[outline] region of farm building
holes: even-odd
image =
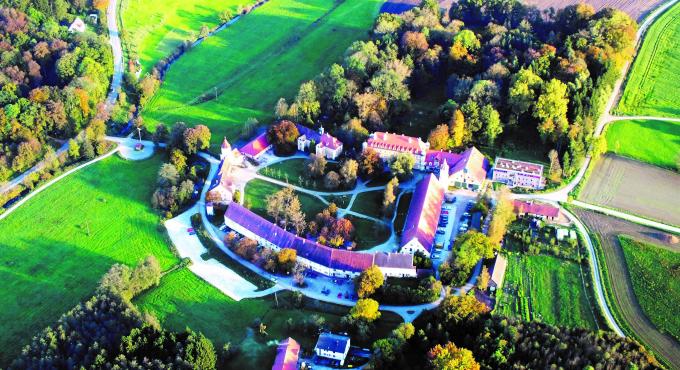
[[[515,213],[519,216],[522,217],[528,216],[543,219],[553,220],[558,217],[560,213],[559,208],[550,205],[524,201],[514,200],[513,203]]]
[[[502,288],[502,286],[507,266],[507,260],[502,254],[498,254],[495,260],[491,270],[491,278],[489,281],[489,287],[493,290]]]
[[[297,362],[298,362],[300,349],[301,347],[299,343],[292,338],[289,337],[281,342],[279,344],[276,351],[276,355],[272,370],[294,370],[298,369]]]
[[[497,157],[494,163],[492,181],[505,184],[509,187],[520,187],[532,189],[541,189],[546,185],[543,176],[543,166],[539,164]]]
[[[318,156],[323,156],[331,160],[337,159],[343,151],[343,144],[341,141],[327,133],[325,133],[323,127],[316,131],[307,127],[297,124],[298,131],[301,133],[297,140],[297,146],[299,151],[307,151],[314,143],[315,147],[315,154]]]
[[[426,156],[430,146],[428,142],[423,142],[420,138],[416,138],[403,135],[395,134],[384,132],[374,132],[363,144],[363,149],[370,148],[377,152],[381,159],[385,160],[389,160],[402,153],[408,153],[414,156],[415,160],[414,169],[421,170],[425,170],[425,164]]]
[[[76,17],[76,18],[71,24],[68,29],[68,32],[72,33],[79,32],[77,33],[82,33],[86,31],[86,27],[87,28],[85,23],[80,17]]]
[[[350,338],[346,336],[325,332],[319,336],[319,337],[314,349],[315,354],[320,357],[336,360],[341,367],[343,365],[349,351],[350,345]]]
[[[232,202],[234,193],[239,190],[243,193],[242,184],[238,184],[235,180],[232,172],[234,167],[242,165],[244,160],[242,154],[237,150],[232,148],[225,137],[221,146],[221,161],[216,175],[206,196],[207,201],[222,204],[227,204]]]
[[[418,183],[414,192],[409,208],[402,235],[401,246],[401,252],[412,254],[419,251],[430,257],[435,240],[436,231],[439,221],[445,190],[441,183],[434,174],[428,174],[425,178]]]
[[[390,277],[416,277],[416,272],[411,255],[396,253],[363,253],[327,247],[316,242],[296,235],[272,223],[237,203],[231,203],[225,214],[225,225],[241,235],[255,240],[261,245],[276,250],[287,248],[296,250],[298,262],[305,267],[327,276],[340,277],[357,277],[361,272],[374,265],[378,266],[384,275]]]
[[[272,146],[268,141],[266,133],[262,133],[241,148],[240,151],[244,156],[250,158],[254,160],[258,160],[262,155],[272,148]]]

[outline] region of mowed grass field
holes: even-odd
[[[513,253],[508,256],[508,265],[502,294],[495,312],[505,315],[540,321],[551,324],[594,329],[598,329],[591,304],[589,294],[584,286],[580,267],[577,263],[560,259],[552,256],[542,255],[529,256]]]
[[[631,277],[619,238],[620,234],[627,235],[641,241],[662,245],[672,250],[680,252],[680,246],[668,243],[668,235],[660,231],[630,222],[591,211],[575,208],[574,212],[584,223],[594,238],[603,283],[608,306],[619,324],[627,335],[637,339],[654,352],[656,356],[667,364],[669,368],[680,368],[680,341],[660,331],[658,327],[652,323],[643,310],[636,296]]]
[[[284,189],[280,186],[260,179],[255,179],[248,182],[245,187],[245,206],[261,216],[268,217],[266,213],[267,204],[266,197]],[[323,203],[320,199],[308,194],[296,192],[301,204],[301,208],[308,219],[312,219],[318,213],[325,209],[327,205]]]
[[[677,103],[678,89],[680,85],[680,58],[680,15],[680,4],[676,4],[655,21],[646,33],[644,40],[631,69],[622,97],[617,110],[622,114],[673,117],[680,117],[680,107]]]
[[[121,8],[122,28],[126,33],[127,37],[124,41],[129,41],[137,52],[143,73],[150,72],[157,61],[170,54],[184,41],[198,36],[203,25],[212,28],[220,24],[219,13],[225,10],[230,10],[234,15],[238,6],[244,2],[239,0],[121,0]]]
[[[605,133],[608,146],[608,150],[618,155],[634,159],[661,167],[676,170],[678,161],[680,157],[680,122],[674,122],[635,120],[615,122],[609,125]]]
[[[366,38],[380,7],[381,0],[278,0],[268,2],[226,29],[209,38],[199,46],[180,58],[170,69],[160,90],[143,112],[143,117],[148,126],[153,128],[160,122],[170,125],[178,121],[183,121],[191,125],[202,123],[210,127],[214,137],[226,136],[234,140],[240,133],[242,124],[251,116],[264,123],[273,117],[274,105],[281,96],[293,100],[301,82],[314,78],[321,71],[340,59],[347,47],[357,39]]]
[[[284,292],[277,293],[281,308],[277,308],[273,295],[258,299],[248,299],[236,302],[191,273],[187,268],[166,275],[162,280],[160,286],[140,296],[135,302],[140,309],[154,314],[164,327],[176,330],[182,330],[188,326],[194,330],[202,332],[214,342],[216,349],[220,350],[226,342],[240,349],[239,354],[228,363],[227,369],[266,369],[271,367],[275,356],[277,342],[291,335],[301,344],[304,350],[311,352],[317,339],[316,335],[304,335],[290,330],[287,322],[299,323],[313,315],[321,316],[330,327],[338,325],[342,316],[348,312],[347,308],[320,303],[311,303],[307,300],[305,308],[289,308],[290,293]],[[377,323],[371,341],[385,336],[402,321],[399,317],[390,313],[383,313],[383,317]],[[261,336],[253,326],[257,319],[266,325],[267,336]],[[370,341],[359,345],[370,346]],[[313,304],[317,307],[308,307]]]
[[[677,304],[680,300],[680,252],[643,242],[624,236],[620,236],[619,241],[623,250],[636,297],[646,315],[660,330],[673,336],[676,340],[680,339],[680,317]]]
[[[155,255],[165,270],[179,261],[171,252],[163,234],[157,230],[159,219],[150,206],[150,198],[155,186],[156,175],[162,159],[158,156],[142,162],[126,162],[115,155],[64,178],[50,188],[37,195],[0,222],[0,301],[3,305],[0,315],[0,366],[8,364],[40,329],[57,321],[59,316],[93,293],[102,275],[115,263],[135,264],[148,255]]]
[[[600,159],[578,198],[586,202],[629,212],[644,217],[680,226],[680,197],[678,197],[678,184],[680,184],[680,174],[644,163],[610,154],[606,154]]]

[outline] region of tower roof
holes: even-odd
[[[226,137],[224,137],[221,147],[223,149],[227,149],[227,150],[231,149],[231,146]]]

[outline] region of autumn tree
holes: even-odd
[[[467,349],[457,347],[453,342],[448,342],[443,346],[438,344],[427,352],[427,356],[431,367],[436,370],[479,370],[480,366],[476,361],[471,351]]]
[[[553,148],[548,154],[550,164],[549,171],[549,175],[551,180],[555,182],[559,182],[562,176],[562,169],[560,164],[558,152]]]
[[[477,288],[483,291],[487,289],[488,287],[489,282],[491,278],[488,269],[486,265],[484,265],[480,274],[477,281]]]
[[[205,150],[209,148],[210,143],[211,135],[210,131],[208,127],[204,125],[198,125],[195,127],[186,129],[183,134],[183,145],[185,152],[189,155],[195,154],[200,150]]]
[[[305,214],[302,212],[300,200],[292,187],[289,186],[271,195],[266,196],[267,210],[267,214],[274,219],[275,223],[280,224],[285,228],[289,226],[293,227],[296,233],[301,234],[304,230],[306,225],[305,218]]]
[[[293,122],[286,120],[282,120],[270,126],[267,132],[267,137],[269,141],[273,146],[274,150],[277,155],[289,155],[294,153],[297,149],[297,139],[300,135],[297,128]]]
[[[349,312],[349,316],[353,319],[362,321],[368,323],[370,323],[380,318],[381,314],[379,310],[379,304],[376,300],[369,298],[362,298],[364,299],[359,299]]]
[[[295,249],[287,248],[282,248],[277,254],[276,259],[277,257],[277,267],[280,272],[287,274],[291,273],[296,264],[297,253]]]
[[[481,109],[481,119],[483,123],[484,127],[484,135],[486,139],[487,145],[492,146],[499,134],[503,133],[503,128],[498,111],[494,109],[492,105],[488,104]]]
[[[448,149],[449,143],[451,139],[449,135],[449,129],[447,125],[443,124],[437,126],[429,132],[428,141],[430,145],[430,149],[435,150],[444,150]]]
[[[324,186],[326,189],[333,190],[337,189],[339,186],[341,181],[340,176],[337,172],[333,171],[330,171],[325,175],[324,180]]]
[[[534,112],[534,117],[540,121],[538,130],[542,138],[550,138],[554,141],[561,135],[565,133],[568,127],[567,112],[569,100],[567,96],[567,85],[557,79],[553,79],[544,85],[542,92],[536,102]]]
[[[407,178],[411,176],[415,163],[415,157],[410,153],[399,153],[391,160],[389,165],[391,173],[401,179]]]
[[[381,174],[383,165],[382,160],[379,155],[374,149],[370,148],[365,148],[362,152],[358,160],[359,166],[359,170],[362,176],[369,179]]]
[[[302,84],[296,97],[295,102],[300,112],[307,123],[312,124],[320,112],[320,104],[317,95],[317,88],[314,81],[309,81]]]
[[[498,191],[496,205],[492,213],[488,231],[489,239],[494,245],[499,245],[503,238],[510,223],[515,220],[516,216],[514,210],[514,205],[511,192],[507,187],[503,187]]]
[[[460,109],[456,109],[453,115],[449,124],[450,136],[451,142],[449,146],[453,148],[459,148],[465,144],[466,139],[469,135],[467,131],[465,120],[463,113]]]
[[[357,294],[359,298],[365,298],[371,296],[378,289],[384,284],[384,276],[382,272],[378,266],[373,265],[362,272],[356,279],[355,284]]]
[[[358,164],[356,160],[352,159],[348,159],[343,162],[341,167],[339,173],[342,178],[342,182],[345,186],[349,187],[353,187],[356,181],[358,172]]]
[[[396,190],[398,189],[399,183],[398,179],[394,176],[386,185],[383,195],[382,210],[385,215],[387,215],[391,213],[393,209],[396,199]]]
[[[324,175],[327,162],[326,158],[322,155],[310,154],[310,155],[307,161],[307,167],[309,175],[316,178],[322,177]]]

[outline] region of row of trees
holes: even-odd
[[[147,313],[140,313],[130,300],[141,292],[158,284],[161,274],[159,265],[155,257],[148,257],[135,268],[115,264],[103,278],[94,296],[63,315],[55,325],[46,328],[23,349],[22,354],[11,364],[10,369],[51,368],[144,368],[215,369],[216,355],[212,342],[202,335],[188,329],[180,333],[171,332],[160,327],[156,318]]]
[[[660,365],[649,352],[633,339],[617,336],[614,332],[604,331],[595,332],[577,328],[565,328],[537,322],[523,322],[516,319],[490,314],[489,309],[472,295],[460,296],[447,296],[436,310],[427,313],[416,321],[414,330],[410,330],[407,337],[394,332],[391,337],[377,341],[373,345],[375,355],[368,367],[374,369],[421,369],[425,360],[432,369],[452,369],[567,368],[580,369],[615,368],[658,369]]]
[[[106,36],[88,32],[82,34],[69,32],[60,22],[72,20],[76,15],[89,7],[85,2],[79,1],[56,0],[51,2],[40,2],[14,1],[0,6],[0,38],[3,44],[0,62],[0,147],[0,183],[14,174],[28,169],[47,153],[51,138],[66,139],[71,138],[92,122],[102,124],[108,117],[101,103],[104,99],[107,91],[112,68],[112,59]]]

